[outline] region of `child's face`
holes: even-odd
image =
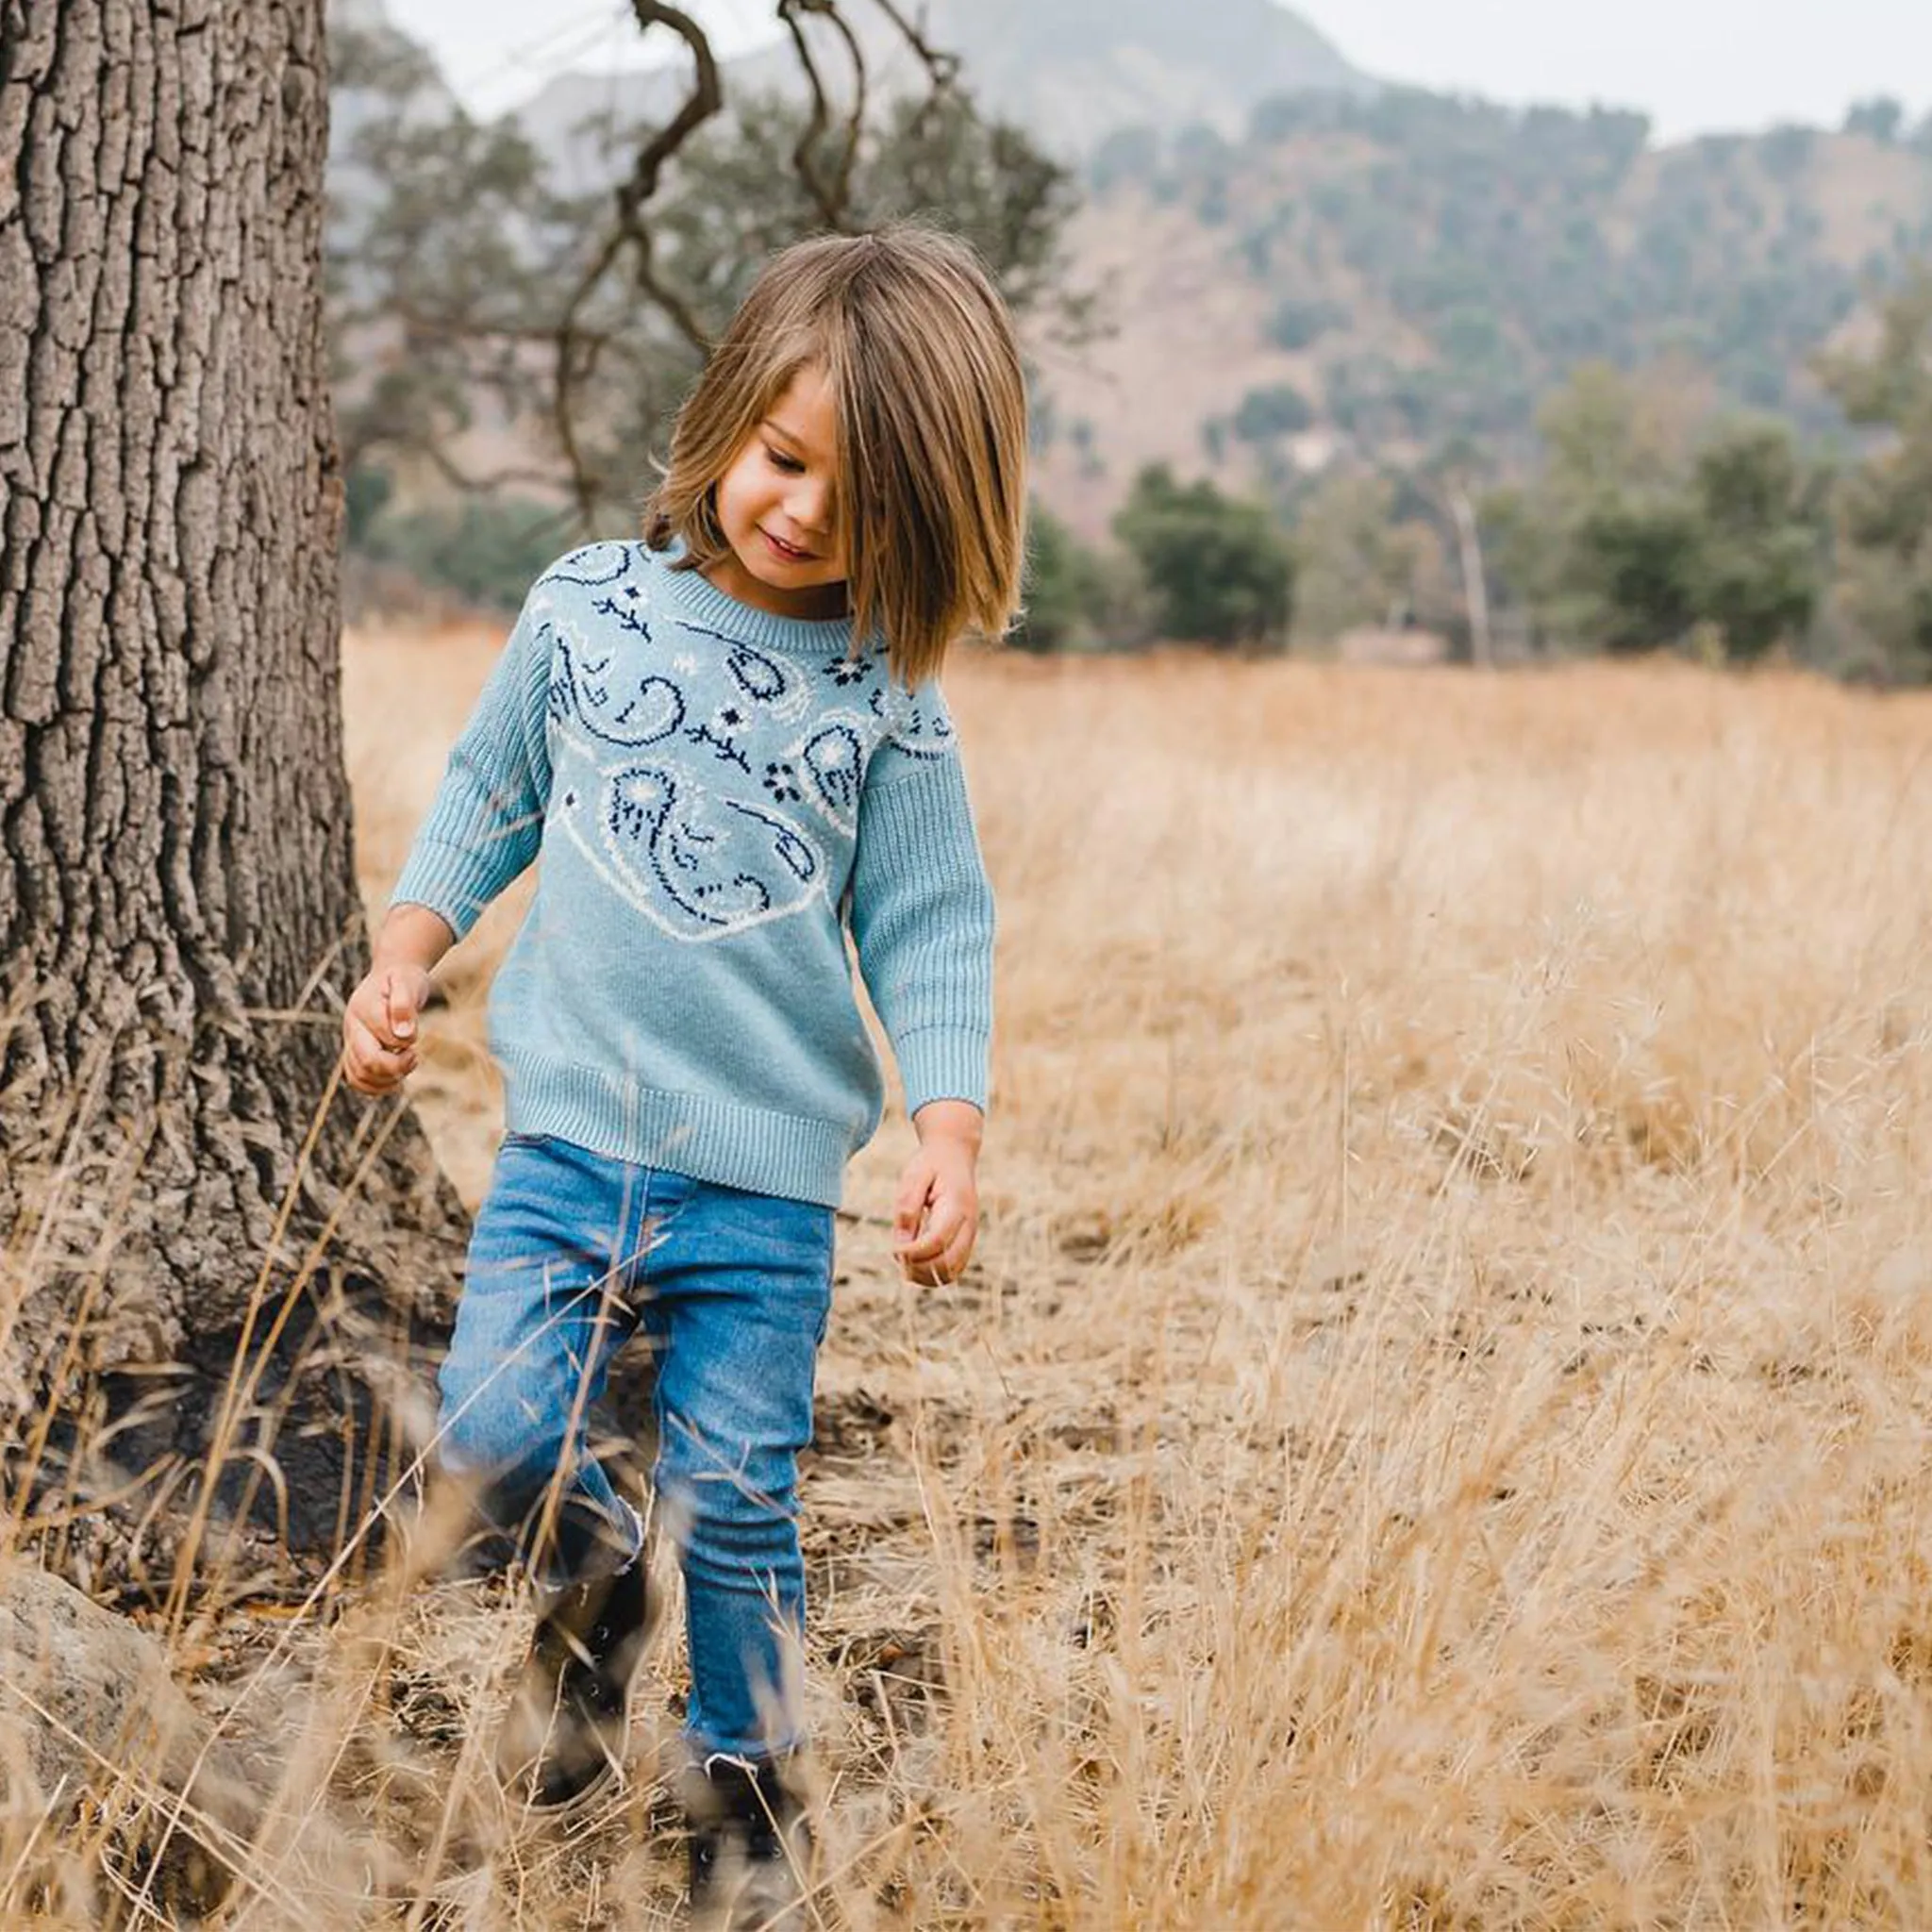
[[[716,487],[716,513],[730,552],[705,574],[718,588],[754,607],[782,616],[809,619],[840,615],[845,608],[844,544],[836,520],[837,427],[831,391],[822,369],[809,365],[801,369],[738,453]]]

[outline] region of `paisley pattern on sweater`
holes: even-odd
[[[952,724],[935,685],[916,693],[891,680],[883,651],[800,657],[696,624],[679,612],[661,560],[635,544],[609,543],[571,554],[539,580],[525,613],[548,655],[547,741],[553,773],[548,822],[570,837],[607,885],[670,937],[693,942],[722,939],[795,913],[838,892],[849,859],[867,773],[881,745],[911,758],[945,758],[955,751]],[[586,616],[582,589],[596,590]]]
[[[567,787],[559,822],[604,878],[671,937],[687,940],[714,938],[796,911],[821,893],[825,867],[823,854],[776,813],[709,792],[675,768],[636,763],[602,770],[594,795]]]

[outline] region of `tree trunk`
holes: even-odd
[[[153,1584],[238,1542],[204,1533],[201,1504],[300,1550],[329,1546],[362,1516],[377,1484],[371,1397],[396,1360],[391,1338],[431,1331],[446,1309],[459,1215],[411,1123],[331,1092],[340,999],[364,963],[340,717],[337,558],[341,493],[323,349],[321,242],[327,101],[322,0],[0,0],[0,1405],[9,1409],[7,1486],[94,1579]]]
[[[1491,667],[1492,656],[1485,565],[1476,511],[1466,486],[1460,480],[1451,480],[1447,491],[1457,533],[1471,644],[1472,662],[1482,669]]]

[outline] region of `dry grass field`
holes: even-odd
[[[919,1291],[895,1278],[882,1214],[909,1131],[895,1116],[854,1170],[807,1497],[828,1927],[1917,1927],[1932,1924],[1932,703],[1856,695],[1798,679],[1607,667],[1499,676],[1171,661],[965,663],[950,682],[1002,911],[999,1029],[980,1255],[958,1287]],[[675,1638],[653,1658],[628,1787],[567,1833],[508,1815],[488,1774],[489,1736],[525,1627],[494,1586],[427,1583],[349,1602],[219,1684],[242,1735],[295,1739],[273,1826],[229,1911],[237,1924],[646,1927],[675,1923],[676,1876],[652,1753],[674,1730]],[[365,885],[379,902],[494,645],[467,633],[351,638],[347,697]],[[442,1159],[474,1202],[497,1130],[481,1000],[515,910],[505,907],[453,960],[419,1097]]]

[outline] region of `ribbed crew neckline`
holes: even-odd
[[[675,567],[681,549],[653,555],[680,614],[693,623],[729,636],[734,641],[800,658],[822,659],[849,653],[853,628],[849,616],[825,620],[798,620],[759,609],[722,591],[694,569]]]

